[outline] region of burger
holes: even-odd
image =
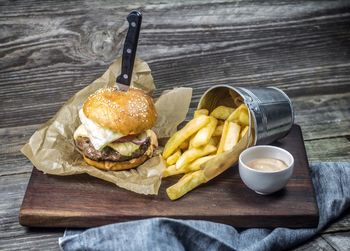
[[[138,166],[151,157],[158,144],[156,135],[151,129],[156,122],[157,116],[154,104],[152,98],[143,91],[139,89],[131,88],[127,91],[119,91],[113,88],[102,88],[90,96],[84,103],[82,108],[79,112],[79,116],[81,124],[74,133],[74,138],[75,144],[78,150],[83,156],[86,163],[97,168],[104,170],[124,170],[133,168]]]

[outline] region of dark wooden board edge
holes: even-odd
[[[311,172],[310,165],[308,159],[307,153],[303,136],[303,133],[300,125],[296,124],[293,124],[293,127],[298,128],[296,129],[300,132],[298,134],[300,138],[302,150],[305,154],[303,157],[304,160],[306,164],[309,177],[308,181],[310,185],[311,189],[311,195],[314,202],[313,204],[314,206],[314,213],[310,218],[310,225],[308,226],[308,224],[303,224],[306,226],[311,227],[317,227],[319,222],[319,210],[318,205],[316,199],[316,195],[314,185],[313,185]],[[302,220],[301,223],[303,223]]]
[[[313,214],[305,215],[300,216],[294,215],[287,218],[283,216],[287,220],[288,224],[284,224],[281,227],[281,223],[276,219],[276,215],[268,216],[255,217],[253,222],[251,216],[245,215],[241,215],[231,216],[229,222],[226,216],[221,217],[217,216],[185,216],[177,215],[166,217],[162,216],[142,217],[142,219],[155,218],[169,218],[185,220],[200,220],[209,221],[217,223],[227,224],[239,228],[265,228],[270,229],[279,227],[290,228],[310,228],[317,227],[318,223],[318,216]],[[96,227],[108,224],[126,222],[128,221],[141,220],[140,217],[120,217],[101,215],[89,216],[80,215],[76,214],[72,217],[63,218],[59,216],[40,214],[28,209],[23,209],[20,214],[20,224],[24,226],[41,228],[42,227],[63,228],[67,227],[72,228],[85,228]],[[99,217],[99,224],[91,224],[91,222],[96,222],[96,217]],[[67,212],[67,216],[72,216],[74,215]],[[260,223],[268,221],[268,225]],[[56,222],[54,226],[52,226],[52,222]],[[90,222],[86,224],[81,222]],[[84,218],[84,221],[80,220]]]

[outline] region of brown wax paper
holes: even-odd
[[[225,171],[230,167],[238,162],[239,157],[240,153],[246,149],[254,144],[254,123],[252,123],[252,116],[250,111],[248,108],[249,114],[249,128],[247,133],[240,140],[234,147],[232,150],[226,151],[217,155],[213,158],[202,164],[201,167],[207,180],[208,181],[214,178]],[[214,108],[215,108],[221,105],[237,108],[239,106],[244,103],[243,98],[237,93],[233,91],[229,88],[222,88],[220,89],[213,90],[202,97],[197,109],[208,109],[210,113]]]
[[[65,103],[55,116],[40,127],[31,137],[29,141],[21,150],[24,155],[31,161],[36,168],[48,174],[59,175],[70,175],[86,173],[90,175],[113,183],[120,187],[142,194],[157,194],[161,183],[162,170],[166,167],[163,160],[159,155],[156,155],[137,168],[126,171],[104,171],[90,166],[85,163],[75,147],[73,136],[75,129],[81,124],[78,113],[84,102],[88,96],[97,90],[104,87],[112,87],[116,85],[115,80],[120,73],[121,65],[121,58],[118,58],[102,76],[86,87],[78,92]],[[161,95],[155,104],[158,115],[157,123],[153,129],[159,138],[169,137],[175,131],[177,126],[185,119],[188,110],[192,95],[192,88],[176,88],[167,91]],[[148,63],[136,58],[131,82],[131,86],[142,89],[151,94],[155,87]]]

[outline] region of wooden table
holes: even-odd
[[[131,9],[140,9],[144,16],[137,55],[149,63],[158,88],[156,96],[162,91],[177,86],[186,86],[195,88],[190,112],[195,108],[201,94],[213,84],[233,84],[239,86],[276,86],[284,90],[292,98],[295,109],[296,123],[302,125],[309,161],[350,161],[350,3],[329,1],[251,1],[229,2],[208,0],[195,2],[163,0],[152,3],[141,1],[132,5],[115,1],[54,1],[38,3],[30,1],[0,1],[0,141],[0,250],[58,250],[57,238],[62,236],[64,229],[27,229],[18,224],[18,213],[32,168],[31,163],[18,151],[39,125],[51,117],[69,97],[101,75],[115,58],[121,54],[126,28],[125,17]],[[350,215],[348,211],[344,216],[311,241],[297,248],[297,250],[350,250]]]

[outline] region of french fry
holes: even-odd
[[[249,126],[249,115],[247,106],[244,104],[242,104],[226,119],[231,122],[235,122],[245,126]]]
[[[176,164],[176,169],[179,169],[187,165],[191,162],[198,158],[208,155],[216,151],[217,149],[215,146],[211,145],[206,145],[200,148],[193,148],[188,150],[183,153],[177,161]]]
[[[203,163],[202,169],[186,174],[175,184],[170,187],[166,190],[168,197],[172,200],[176,200],[200,185],[209,181],[219,175],[232,166],[232,164],[238,161],[239,155],[242,151],[248,147],[248,138],[246,133],[242,139],[232,150],[215,157],[221,159],[221,164],[217,165],[208,165]]]
[[[210,114],[210,116],[212,116],[218,119],[225,120],[230,116],[235,109],[231,107],[223,106],[217,106]]]
[[[222,133],[219,144],[217,152],[217,154],[219,154],[223,152],[224,146],[226,139],[227,132],[229,121],[225,121],[224,125],[223,126]]]
[[[222,134],[224,125],[222,124],[223,125],[218,125],[215,129],[212,136],[221,136]]]
[[[191,145],[195,148],[201,147],[202,146],[208,144],[216,127],[217,123],[217,119],[209,115],[210,121],[206,126],[202,128],[196,133],[194,137],[191,141]]]
[[[193,140],[196,134],[195,134],[191,136],[189,140],[189,144],[188,149],[192,149],[193,147]]]
[[[182,151],[183,149],[183,151],[188,149],[189,145],[189,140],[185,140],[187,141],[182,142],[179,147]]]
[[[201,115],[191,120],[180,130],[173,134],[166,144],[163,151],[163,158],[166,159],[172,154],[173,154],[180,145],[187,139],[207,124],[208,124],[210,120],[209,116]]]
[[[223,133],[220,140],[217,152],[217,154],[221,153],[228,150],[232,149],[233,146],[237,144],[240,134],[240,126],[236,123],[231,122],[227,120],[224,125]]]
[[[243,130],[242,130],[240,134],[240,138],[243,138],[244,136],[247,132],[249,128],[249,126],[245,126]]]
[[[216,107],[208,117],[209,111],[206,109],[199,109],[194,112],[194,118],[190,121],[180,130],[171,137],[166,144],[163,151],[163,156],[168,166],[163,172],[163,177],[166,177],[179,174],[185,174],[177,183],[167,188],[166,192],[171,200],[175,200],[202,184],[207,182],[228,168],[233,162],[237,161],[239,154],[247,145],[247,137],[249,129],[249,110],[245,104],[242,104],[236,109],[230,107],[222,106]],[[221,164],[217,165],[207,164],[206,162],[215,157],[221,159],[221,161],[229,159],[229,163],[226,165]],[[231,159],[231,153],[234,153]]]
[[[181,156],[181,152],[182,151],[178,150],[166,159],[166,163],[169,167],[170,166],[176,163],[176,162],[179,158]]]
[[[184,168],[188,171],[195,171],[199,170],[201,165],[211,159],[217,155],[208,155],[210,156],[206,156],[199,158],[192,162],[186,167]]]
[[[244,112],[240,113],[239,119],[238,121],[241,125],[245,126],[249,126],[249,117],[248,110],[244,110]]]
[[[177,170],[175,165],[172,165],[166,168],[163,172],[163,178],[179,174],[191,172],[199,170],[201,165],[212,158],[216,156],[217,155],[208,155],[210,156],[206,156],[199,158],[192,162],[190,164],[179,169],[178,168]]]
[[[209,113],[210,112],[206,109],[198,109],[200,110],[195,110],[194,114],[194,118],[195,118],[201,115],[208,115]]]
[[[176,166],[174,165],[170,165],[172,166],[167,167],[163,172],[162,176],[163,178],[179,174],[188,172],[186,168],[176,169]]]
[[[168,196],[171,200],[175,200],[181,197],[188,192],[200,185],[207,182],[207,180],[202,169],[197,171],[186,174],[175,184],[167,188],[166,191]]]
[[[229,122],[228,125],[225,142],[223,147],[223,151],[227,151],[232,149],[237,143],[239,139],[240,133],[240,127],[237,123]]]

